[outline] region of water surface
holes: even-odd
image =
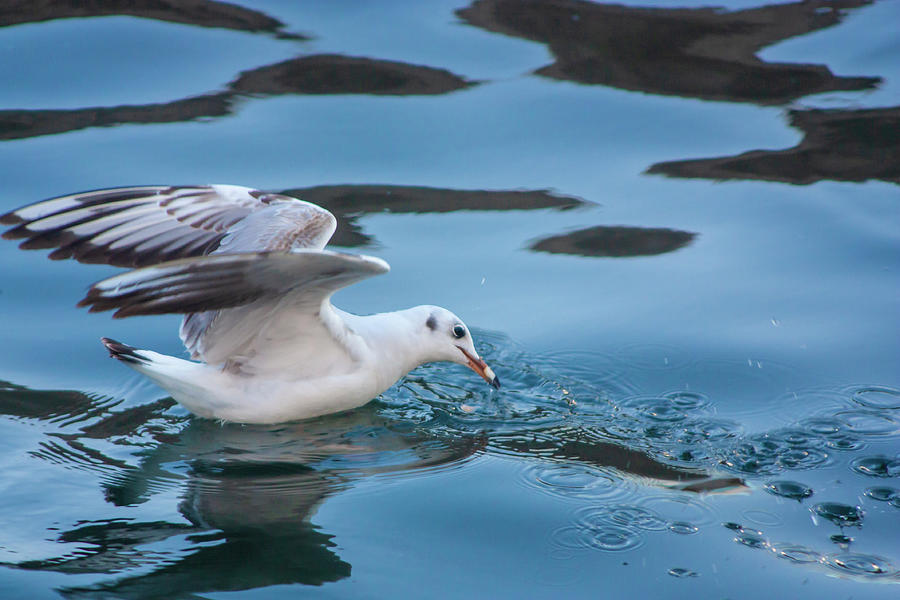
[[[330,208],[340,220],[335,246],[384,257],[393,271],[337,294],[339,307],[364,314],[432,302],[464,317],[505,387],[497,394],[461,366],[431,365],[419,368],[371,404],[347,413],[279,426],[240,426],[192,418],[159,390],[106,356],[100,335],[178,355],[177,316],[114,320],[73,307],[88,285],[118,269],[60,261],[0,243],[0,306],[5,324],[0,352],[0,431],[3,441],[0,595],[11,598],[382,597],[759,597],[779,596],[894,598],[900,581],[900,310],[898,294],[900,143],[898,6],[886,1],[671,3],[479,0],[475,2],[189,3],[173,8],[138,2],[126,9],[88,9],[63,1],[1,11],[0,132],[1,212],[52,196],[117,185],[231,183],[290,193]]]

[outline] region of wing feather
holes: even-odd
[[[115,310],[115,317],[172,313],[187,314],[182,329],[182,338],[195,357],[215,363],[244,360],[255,355],[261,343],[257,339],[270,322],[276,322],[280,314],[290,311],[292,319],[305,322],[306,334],[314,334],[333,350],[340,345],[322,321],[321,312],[331,310],[329,299],[334,292],[353,283],[389,270],[388,264],[379,258],[321,250],[305,249],[286,253],[262,253],[222,254],[176,260],[130,271],[94,284],[79,305],[89,307],[91,312]],[[321,353],[330,352],[329,348],[321,347]],[[216,343],[208,343],[211,335]]]
[[[110,264],[115,266],[136,267],[215,252],[225,241],[231,248],[229,252],[287,251],[293,248],[323,248],[337,226],[334,217],[324,209],[291,197],[262,192],[238,186],[212,185],[208,186],[142,186],[93,191],[48,200],[21,208],[0,217],[0,224],[14,226],[3,234],[3,238],[23,240],[20,245],[23,249],[54,249],[50,256],[54,259],[73,258],[81,262]]]
[[[0,224],[12,226],[2,237],[21,241],[22,249],[51,249],[50,259],[73,259],[82,262],[140,268],[94,285],[81,304],[95,311],[116,309],[115,317],[143,314],[185,313],[180,335],[194,357],[208,356],[214,340],[236,338],[216,346],[220,355],[240,346],[248,335],[230,332],[253,330],[238,319],[261,319],[272,312],[266,303],[290,294],[292,301],[308,300],[321,302],[334,290],[366,276],[387,270],[387,264],[377,259],[323,252],[302,254],[305,248],[316,252],[324,248],[336,229],[336,220],[328,210],[292,197],[228,185],[202,186],[140,186],[92,191],[46,200],[0,216]],[[301,252],[303,259],[272,258],[270,253]],[[334,271],[328,276],[326,266]]]

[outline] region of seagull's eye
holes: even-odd
[[[452,334],[456,339],[460,339],[464,337],[466,333],[465,328],[461,325],[455,325],[452,330]]]

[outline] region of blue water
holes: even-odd
[[[155,12],[140,2],[132,15],[73,15],[63,2],[0,12],[0,212],[61,194],[120,185],[230,183],[292,193],[327,206],[340,217],[339,245],[385,258],[393,271],[338,293],[334,304],[360,314],[436,302],[460,314],[473,329],[480,351],[505,384],[498,394],[461,366],[422,366],[374,402],[349,413],[275,427],[226,425],[193,418],[152,385],[106,357],[100,335],[174,355],[182,353],[175,316],[118,320],[74,308],[87,286],[119,269],[61,261],[0,242],[1,381],[0,596],[9,598],[440,597],[895,598],[900,580],[900,233],[899,4],[846,0],[764,5],[757,2],[648,2],[608,5],[571,1],[507,2],[480,2],[194,3],[202,12]]]

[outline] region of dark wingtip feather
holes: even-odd
[[[149,361],[137,354],[137,349],[112,339],[103,337],[101,341],[110,353],[110,357],[114,358],[123,362],[138,364],[144,364]]]
[[[0,225],[18,225],[25,222],[19,215],[14,211],[1,215],[0,216]],[[5,233],[3,237],[7,237]]]

